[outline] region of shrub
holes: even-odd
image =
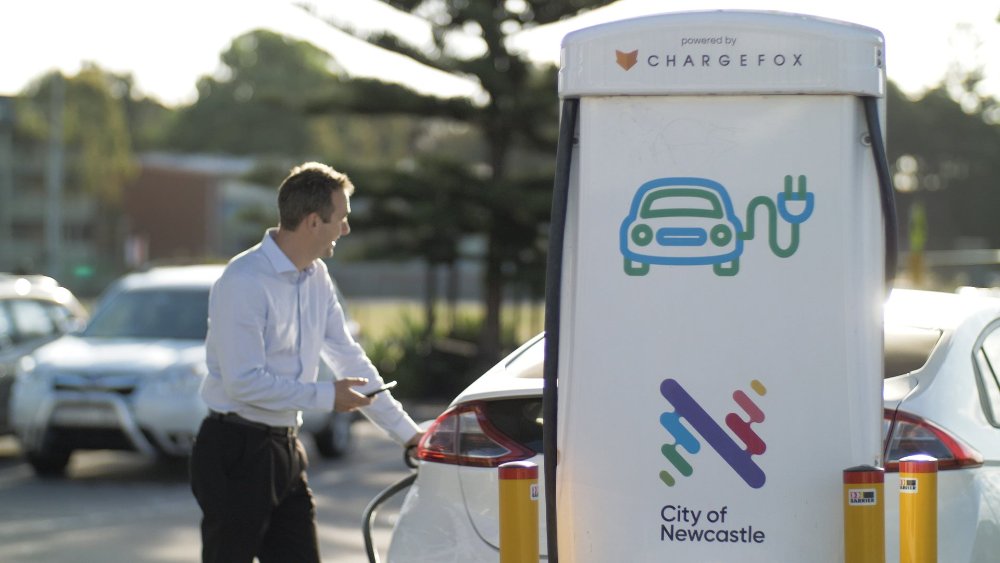
[[[368,355],[386,380],[396,380],[400,383],[392,393],[399,398],[430,400],[450,400],[494,364],[495,359],[481,359],[476,341],[481,327],[481,319],[472,315],[459,317],[449,331],[427,336],[425,324],[408,315],[404,315],[398,327],[379,340],[373,342],[367,346]],[[503,339],[507,348],[515,346],[513,330],[504,330]]]

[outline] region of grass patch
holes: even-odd
[[[424,324],[424,306],[419,300],[395,299],[348,299],[345,306],[351,318],[359,324],[361,337],[365,341],[381,341],[413,322]],[[542,331],[544,327],[544,305],[540,303],[506,304],[501,312],[505,334],[509,334],[519,343],[527,340]],[[474,319],[483,319],[484,309],[479,302],[466,301],[458,304],[454,311],[443,305],[436,307],[435,312],[437,319],[437,333],[449,334],[455,332],[459,324],[466,324],[463,320]]]
[[[362,343],[372,361],[386,380],[396,379],[400,385],[392,392],[397,397],[428,399],[450,399],[482,374],[493,363],[479,356],[477,342],[482,325],[483,309],[478,303],[467,302],[453,309],[445,307],[436,308],[436,319],[433,334],[428,335],[423,307],[419,301],[401,300],[353,300],[347,305],[353,320],[359,323]],[[504,348],[513,349],[542,330],[544,308],[539,304],[509,305],[502,310],[502,340]]]

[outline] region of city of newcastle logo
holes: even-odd
[[[624,52],[616,49],[616,60],[618,65],[627,71],[637,63],[638,57],[638,50],[634,50],[629,52]]]
[[[662,445],[661,452],[679,473],[686,477],[693,474],[693,467],[678,450],[682,449],[693,456],[701,450],[701,442],[680,422],[683,418],[722,458],[751,488],[758,489],[764,485],[766,477],[763,471],[753,460],[753,456],[764,454],[767,445],[751,428],[752,423],[760,423],[765,419],[764,412],[740,389],[733,393],[734,402],[750,417],[747,421],[733,411],[725,417],[726,426],[745,444],[746,449],[736,443],[688,392],[675,379],[665,379],[660,386],[661,394],[674,408],[673,412],[663,412],[660,417],[660,424],[674,438],[675,443]],[[765,396],[766,387],[759,380],[752,380],[751,387],[758,396]],[[676,482],[670,472],[663,470],[659,476],[666,485],[672,487]]]

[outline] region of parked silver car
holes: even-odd
[[[20,358],[63,334],[82,328],[88,317],[86,310],[72,293],[51,277],[36,275],[17,275],[0,273],[0,435],[8,434],[13,430],[9,423],[8,408],[10,394],[17,362]]]
[[[11,399],[12,421],[29,463],[39,475],[62,475],[74,450],[105,449],[135,451],[149,455],[187,456],[207,408],[200,396],[200,386],[207,373],[204,341],[207,330],[208,299],[211,287],[224,270],[221,264],[156,268],[143,272],[130,274],[111,285],[99,301],[90,323],[82,333],[63,336],[25,356],[19,363]],[[320,454],[335,457],[346,453],[351,441],[350,425],[354,414],[311,413],[303,427],[315,436]]]

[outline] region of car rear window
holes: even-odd
[[[921,368],[925,365],[942,334],[940,330],[903,326],[886,326],[884,332],[884,379],[912,372]]]
[[[485,410],[488,420],[501,432],[515,441],[538,453],[542,453],[542,400],[539,396],[534,398],[507,399],[491,401],[486,403]]]

